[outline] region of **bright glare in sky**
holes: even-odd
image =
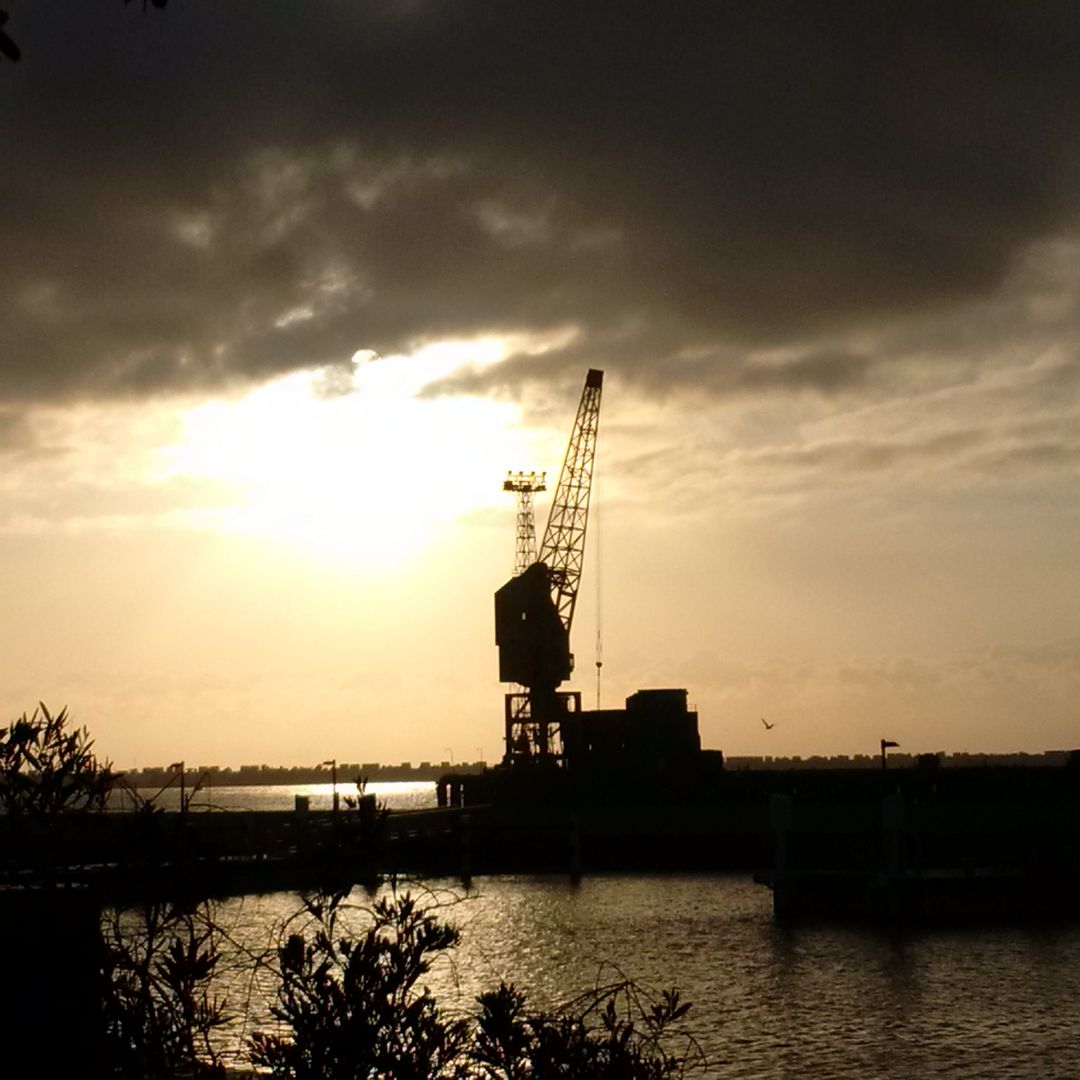
[[[167,475],[215,482],[237,492],[234,504],[198,514],[201,525],[271,539],[320,559],[337,561],[360,571],[396,569],[435,539],[444,526],[466,512],[505,503],[500,480],[508,467],[527,467],[530,459],[526,435],[513,427],[519,413],[515,405],[462,396],[420,401],[415,396],[423,386],[467,362],[481,365],[499,360],[506,344],[494,339],[476,342],[434,344],[411,355],[376,359],[358,352],[351,382],[328,395],[326,373],[301,372],[282,377],[233,402],[215,402],[195,408],[185,416],[183,438],[167,452]]]

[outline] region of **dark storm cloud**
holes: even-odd
[[[614,362],[631,380],[645,384],[661,396],[686,389],[719,397],[776,392],[786,393],[809,391],[829,395],[863,387],[873,364],[869,357],[837,351],[815,351],[780,361],[767,361],[734,355],[730,349],[691,359],[671,359],[659,374],[648,361],[657,355],[649,347],[654,337],[644,333],[632,352],[610,350],[617,358]],[[427,398],[466,393],[514,397],[524,383],[551,380],[553,362],[547,352],[511,358],[497,367],[464,368],[425,387],[421,395]],[[570,375],[577,382],[559,381],[576,387],[583,365],[606,352],[602,334],[559,350],[555,359],[561,372]]]
[[[0,70],[3,242],[0,264],[0,391],[7,399],[154,393],[256,380],[293,368],[346,362],[356,348],[393,352],[435,336],[577,327],[567,346],[508,365],[515,380],[586,358],[653,387],[690,372],[715,393],[784,387],[836,391],[867,377],[867,362],[842,350],[812,349],[785,368],[734,362],[744,348],[804,341],[888,316],[939,308],[993,289],[1028,242],[1069,224],[1077,211],[1074,150],[1080,129],[1080,14],[1074,4],[914,3],[515,4],[438,2],[219,3],[185,0],[146,14],[107,0],[44,4],[8,4],[23,59]]]

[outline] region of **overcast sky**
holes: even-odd
[[[558,469],[587,367],[605,369],[598,508],[574,631],[579,690],[594,705],[597,621],[603,641],[605,705],[645,686],[687,686],[707,745],[733,754],[871,752],[884,735],[908,750],[1037,750],[1080,745],[1080,217],[1080,8],[1074,3],[581,3],[172,0],[163,10],[114,0],[7,0],[8,32],[22,59],[0,59],[0,557],[6,596],[0,683],[9,719],[38,701],[67,706],[118,764],[497,757],[502,724],[490,596],[513,568],[514,506],[499,488],[506,469]]]

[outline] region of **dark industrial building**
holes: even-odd
[[[696,755],[701,750],[697,713],[688,709],[686,689],[648,689],[639,691],[627,698],[625,709],[606,709],[568,713],[562,724],[563,754],[568,769],[592,769],[616,766],[637,771],[648,767],[661,769]]]

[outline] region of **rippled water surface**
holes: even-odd
[[[214,786],[205,784],[192,794],[189,790],[191,812],[234,811],[286,811],[294,809],[296,795],[307,797],[311,810],[327,810],[332,807],[333,787],[330,783],[319,784]],[[365,791],[375,796],[378,801],[392,809],[411,810],[436,806],[435,784],[427,781],[375,782],[367,784]],[[161,789],[139,789],[139,795],[166,810],[179,809],[180,791],[177,784]],[[357,795],[355,785],[342,780],[336,787],[341,798]],[[122,791],[117,793],[115,809],[124,809],[126,796]]]
[[[505,979],[529,990],[537,1004],[554,1004],[622,974],[656,988],[676,985],[693,1005],[688,1019],[709,1060],[709,1075],[720,1077],[1080,1077],[1080,928],[990,927],[897,933],[831,925],[779,928],[773,922],[768,891],[739,876],[595,876],[575,885],[560,877],[498,877],[478,879],[468,897],[454,882],[428,883],[433,899],[448,904],[444,914],[461,928],[462,939],[451,960],[436,967],[428,980],[443,1006],[455,1011],[468,1011],[477,993]],[[230,901],[221,913],[238,938],[257,948],[268,944],[269,928],[298,909],[295,895],[280,894]],[[229,998],[249,997],[252,1009],[247,1029],[267,1022],[267,990],[237,968],[231,978]],[[353,899],[363,905],[369,898],[358,890]]]

